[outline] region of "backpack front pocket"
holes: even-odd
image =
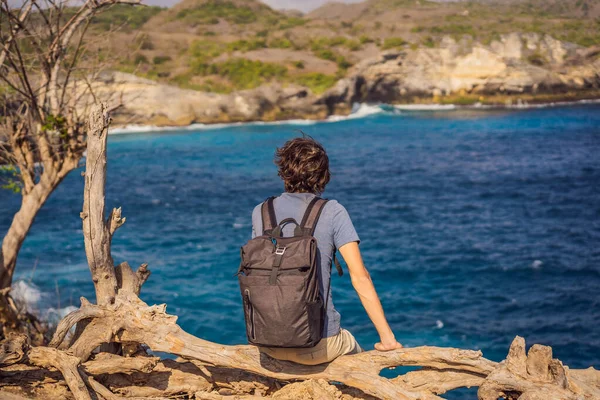
[[[320,314],[322,306],[320,301],[309,306],[306,297],[306,277],[298,274],[286,274],[278,276],[278,285],[270,285],[267,276],[239,276],[244,296],[244,302],[249,304],[245,307],[247,335],[251,344],[273,347],[313,347],[320,339]]]

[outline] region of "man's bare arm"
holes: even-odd
[[[372,281],[369,273],[364,265],[357,242],[350,242],[339,248],[341,254],[348,267],[350,273],[352,284],[358,294],[362,304],[380,336],[380,342],[375,344],[375,349],[381,351],[387,351],[402,348],[401,344],[397,342],[384,314],[382,306]]]

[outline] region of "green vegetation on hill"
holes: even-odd
[[[157,6],[137,7],[132,5],[122,4],[115,4],[91,19],[91,27],[104,31],[118,29],[127,32],[141,28],[149,19],[166,9]],[[64,19],[67,20],[74,16],[78,8],[74,7],[66,7],[63,12]]]
[[[237,58],[231,59],[221,63],[212,64],[207,72],[211,75],[218,75],[229,80],[236,89],[250,89],[258,87],[262,84],[278,78],[281,79],[287,76],[288,71],[286,67],[276,64]]]
[[[181,9],[174,17],[178,19],[199,24],[218,24],[220,19],[224,19],[230,23],[239,24],[247,24],[257,22],[262,13],[258,12],[250,7],[246,6],[239,6],[230,1],[210,0],[205,2],[198,4],[193,7]],[[269,7],[265,6],[260,11],[266,12],[269,17],[275,17],[275,12],[268,12],[272,11]]]
[[[393,37],[389,38],[386,38],[382,46],[382,49],[388,49],[401,47],[407,44],[407,43],[404,39],[397,37]]]
[[[477,41],[487,45],[507,34],[515,32],[545,34],[583,46],[600,45],[600,14],[600,0],[475,0],[460,2],[436,2],[424,0],[367,0],[366,6],[335,4],[308,15],[289,15],[272,9],[258,0],[183,0],[172,9],[159,9],[154,7],[134,8],[124,5],[115,6],[92,23],[94,27],[105,30],[117,24],[124,24],[127,40],[116,41],[114,47],[123,49],[120,53],[104,48],[97,51],[106,59],[117,54],[116,68],[153,79],[195,89],[222,92],[251,88],[266,82],[298,83],[320,93],[331,87],[355,64],[379,51],[391,49],[402,50],[437,47],[445,35],[467,43]],[[534,65],[546,65],[549,61],[533,48],[525,53],[526,61]]]
[[[600,17],[595,18],[578,18],[571,16],[562,16],[569,10],[573,10],[579,3],[584,4],[585,0],[563,0],[563,6],[550,2],[552,7],[542,7],[546,4],[533,1],[513,4],[498,10],[498,6],[481,4],[474,2],[466,3],[462,11],[446,15],[442,19],[438,18],[429,20],[419,21],[419,24],[411,29],[411,33],[425,33],[436,36],[450,35],[458,39],[466,35],[488,44],[493,40],[497,40],[500,34],[505,34],[515,32],[545,34],[551,35],[557,39],[574,43],[585,47],[600,44]],[[549,11],[554,9],[554,13]]]
[[[305,86],[311,89],[314,93],[319,94],[323,93],[328,89],[332,87],[338,81],[338,77],[330,75],[326,75],[321,73],[309,73],[297,76],[294,80],[295,83]]]
[[[139,28],[147,22],[150,18],[164,10],[164,8],[154,6],[142,7],[136,7],[124,4],[116,4],[97,16],[92,20],[92,24],[96,25],[106,30],[120,26],[122,26],[126,29],[134,30]]]

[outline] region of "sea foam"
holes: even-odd
[[[355,103],[349,115],[332,115],[322,120],[297,119],[278,121],[263,121],[205,124],[197,123],[184,126],[165,126],[139,125],[133,124],[109,128],[109,135],[125,134],[181,131],[192,131],[215,130],[241,126],[276,126],[280,125],[301,126],[308,126],[323,123],[333,123],[363,118],[379,114],[399,115],[403,112],[426,112],[477,109],[485,110],[490,109],[530,109],[569,106],[585,104],[600,104],[600,99],[558,102],[539,104],[532,104],[525,102],[501,105],[487,105],[480,103],[469,105],[441,104],[409,104],[391,105],[380,103]]]
[[[77,309],[77,307],[70,305],[66,307],[58,308],[48,306],[53,296],[48,293],[43,293],[34,283],[24,280],[18,280],[12,285],[10,294],[20,312],[26,312],[35,315],[43,321],[52,324],[56,324],[69,313]]]
[[[380,105],[374,105],[363,103],[356,103],[353,107],[351,114],[344,116],[338,115],[334,115],[322,120],[295,119],[279,121],[264,121],[244,122],[226,123],[206,124],[198,123],[185,126],[169,126],[135,125],[135,124],[120,126],[110,129],[108,134],[121,134],[144,133],[158,132],[179,131],[190,131],[213,130],[242,126],[274,126],[283,125],[306,126],[313,125],[319,123],[328,123],[344,121],[350,119],[363,118],[372,115],[385,112]]]

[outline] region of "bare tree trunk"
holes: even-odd
[[[16,265],[18,254],[38,212],[58,184],[58,182],[39,182],[31,192],[23,195],[20,209],[14,216],[13,220],[2,242],[2,263],[0,263],[0,289],[11,287],[13,275]]]
[[[83,209],[81,216],[83,223],[83,229],[86,254],[96,292],[97,305],[113,304],[117,291],[117,278],[110,248],[113,234],[125,221],[121,216],[120,209],[113,210],[108,220],[104,221],[105,215],[106,153],[108,128],[110,119],[107,108],[104,104],[98,104],[92,109],[88,129],[88,148],[86,162],[84,197]]]
[[[20,324],[18,319],[18,315],[13,305],[12,300],[9,295],[17,260],[18,254],[33,223],[37,214],[50,195],[62,180],[62,176],[51,175],[43,176],[40,182],[36,184],[30,192],[23,194],[21,206],[19,210],[14,216],[13,220],[2,242],[2,246],[0,252],[0,323],[5,335],[9,332],[17,330]]]

